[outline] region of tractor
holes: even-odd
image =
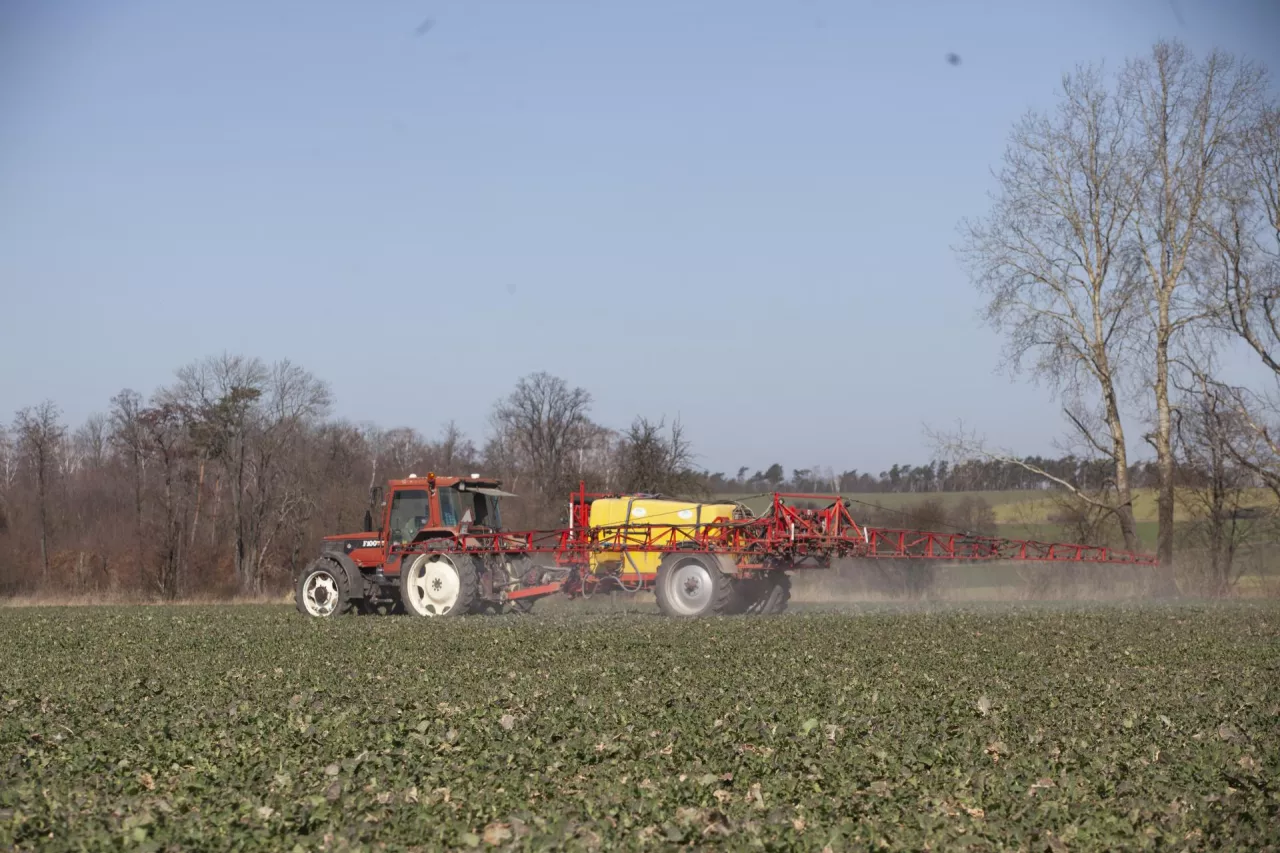
[[[790,597],[792,572],[830,569],[840,560],[867,560],[970,562],[1013,561],[1157,565],[1156,556],[1095,546],[860,525],[850,513],[851,500],[840,495],[773,494],[768,508],[758,515],[736,500],[705,503],[644,494],[589,494],[584,483],[570,497],[566,528],[514,532],[501,524],[500,500],[511,497],[496,479],[428,476],[387,482],[384,500],[372,492],[370,506],[379,506],[380,526],[367,511],[363,532],[325,537],[319,557],[297,579],[296,598],[299,611],[315,618],[389,610],[416,616],[461,616],[471,613],[528,612],[537,598],[555,594],[582,599],[602,590],[652,591],[660,610],[669,617],[783,613]]]
[[[299,612],[315,617],[394,612],[422,616],[459,616],[471,613],[529,612],[536,596],[510,598],[510,592],[540,585],[561,572],[536,568],[525,554],[461,555],[450,549],[469,541],[469,534],[490,537],[502,533],[501,499],[517,497],[501,489],[501,481],[472,474],[470,478],[429,474],[424,478],[413,474],[372,489],[362,532],[325,536],[319,554],[296,579],[295,598]],[[374,507],[378,512],[378,525],[374,525]]]

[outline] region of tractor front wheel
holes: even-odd
[[[464,554],[428,553],[417,557],[407,570],[402,571],[400,584],[401,600],[407,613],[413,616],[460,616],[471,612],[476,605],[479,595],[478,575],[474,559]]]
[[[350,598],[345,572],[333,561],[322,558],[311,563],[303,572],[299,578],[295,592],[296,606],[300,613],[316,618],[330,618],[348,613],[353,609],[354,605]]]
[[[721,571],[717,558],[710,554],[673,552],[664,556],[658,568],[654,590],[659,608],[664,615],[685,618],[724,614],[731,611],[735,579]]]

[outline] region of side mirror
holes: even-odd
[[[364,516],[364,530],[367,532],[372,532],[374,528],[373,527],[372,515],[370,510],[367,508]]]

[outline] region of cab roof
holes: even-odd
[[[457,476],[434,476],[434,483],[437,488],[456,487],[460,482],[471,486],[495,489],[501,487],[501,481],[496,478],[480,476],[461,477]],[[401,488],[426,488],[432,474],[424,476],[412,476],[408,478],[388,480],[388,486],[394,489]]]

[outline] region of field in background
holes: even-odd
[[[969,498],[981,498],[993,507],[998,523],[1048,523],[1052,515],[1060,511],[1052,493],[1044,491],[1018,490],[978,491],[960,492],[929,492],[841,493],[855,503],[851,511],[857,518],[857,507],[880,507],[890,510],[901,510],[927,500],[937,500],[945,507],[954,507]],[[1155,523],[1158,517],[1155,489],[1135,489],[1134,494],[1135,521]],[[1246,492],[1246,504],[1273,508],[1276,503],[1275,495],[1268,489],[1251,489]],[[719,499],[740,500],[754,511],[766,509],[769,503],[768,497],[727,493],[715,496]],[[1180,502],[1176,507],[1175,516],[1177,520],[1187,520],[1188,514]]]
[[[1266,602],[1166,607],[1080,606],[864,607],[855,613],[795,612],[784,616],[675,621],[640,613],[429,620],[369,617],[318,623],[281,606],[12,609],[0,634],[0,848],[16,850],[223,849],[328,850],[513,848],[535,850],[670,849],[677,846],[778,849],[1132,849],[1136,847],[1262,849],[1277,842],[1273,780],[1280,776],[1279,604]]]
[[[891,509],[901,509],[906,506],[916,504],[925,499],[937,499],[947,506],[958,504],[967,496],[981,497],[994,507],[1022,503],[1041,496],[1037,493],[1030,493],[1024,490],[1008,490],[1002,491],[942,492],[914,493],[843,493],[843,496],[863,504],[869,504]],[[726,493],[715,496],[717,499],[740,500],[754,511],[760,511],[768,507],[770,498],[766,496]]]

